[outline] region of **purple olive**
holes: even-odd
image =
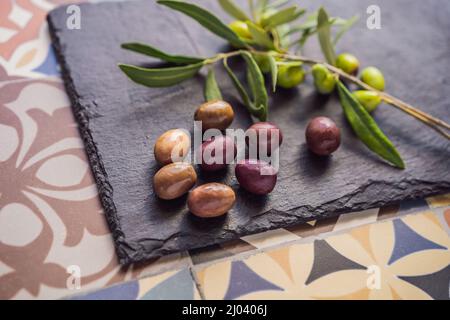
[[[312,152],[318,155],[323,155],[321,156],[329,155],[338,149],[340,142],[340,130],[337,126],[334,121],[329,118],[325,117],[316,117],[310,121],[308,125],[305,133],[307,145]]]
[[[216,136],[204,142],[200,147],[198,152],[200,152],[198,155],[201,160],[201,168],[206,171],[216,171],[224,169],[228,164],[232,163],[235,158],[237,153],[237,149],[233,139],[228,136]]]
[[[242,188],[246,190],[251,193],[259,195],[265,195],[271,192],[274,188],[276,184],[277,180],[277,173],[275,169],[269,164],[263,161],[259,160],[251,160],[247,159],[239,162],[236,166],[235,171],[236,177]]]
[[[281,130],[275,125],[269,122],[258,122],[249,127],[246,133],[246,138],[247,144],[252,143],[252,138],[254,142],[254,137],[256,137],[257,145],[258,149],[256,150],[259,155],[259,150],[262,149],[264,153],[264,149],[267,150],[267,155],[269,155],[274,151],[281,145],[283,140],[283,136]],[[272,135],[274,135],[274,139],[276,139],[275,134],[278,135],[278,146],[273,146],[274,150],[273,151],[271,143],[272,139]]]

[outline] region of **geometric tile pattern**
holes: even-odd
[[[196,270],[200,288],[206,299],[302,299],[449,299],[450,261],[450,239],[434,213],[427,212],[416,215],[409,215],[397,220],[381,222],[355,228],[347,232],[327,237],[323,240],[313,240],[307,243],[294,244],[256,254],[242,260],[219,262]],[[398,253],[398,245],[409,241],[418,241],[409,250]]]
[[[179,271],[172,271],[161,274],[157,276],[150,277],[140,280],[131,281],[83,295],[71,297],[70,299],[77,300],[169,300],[194,300],[200,298],[197,289],[188,269],[184,269]]]
[[[1,0],[0,5],[0,299],[73,298],[94,299],[197,299],[203,296],[208,299],[273,298],[402,298],[407,297],[448,299],[449,268],[448,233],[450,229],[450,194],[405,202],[387,207],[320,220],[249,236],[222,244],[169,256],[124,268],[118,264],[112,240],[99,203],[95,185],[62,83],[50,41],[45,17],[47,12],[59,4],[81,2],[76,0]],[[69,289],[70,267],[79,267],[80,289]],[[377,284],[377,279],[381,281],[379,290],[368,290],[367,279]],[[432,209],[437,213],[411,214]]]

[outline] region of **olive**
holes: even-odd
[[[274,151],[281,145],[283,140],[283,136],[281,130],[275,125],[269,122],[257,122],[248,128],[246,134],[246,140],[247,144],[254,142],[255,136],[256,138],[257,152],[259,153],[261,149],[267,151],[267,155],[269,155]],[[271,140],[272,142],[272,135],[274,135],[274,140],[276,135],[278,135],[278,144],[274,146],[272,151]],[[251,146],[248,147],[251,148]]]
[[[199,106],[195,113],[194,117],[195,121],[201,121],[203,130],[213,129],[224,130],[229,127],[232,122],[234,118],[234,112],[232,106],[228,103],[224,101],[220,100],[214,100],[205,103]]]
[[[229,26],[232,31],[241,38],[246,39],[252,39],[252,36],[246,23],[242,21],[237,20],[230,23]]]
[[[353,55],[348,53],[344,53],[339,55],[336,59],[336,67],[337,67],[347,73],[352,75],[356,75],[358,71],[359,67],[359,62],[357,58]]]
[[[219,183],[207,183],[196,188],[189,193],[187,202],[189,210],[195,215],[202,218],[209,218],[221,216],[232,208],[236,199],[234,190],[226,185]]]
[[[206,171],[214,171],[221,170],[227,167],[227,165],[233,162],[235,158],[237,153],[237,149],[234,140],[230,136],[217,136],[207,140],[200,146],[197,152],[198,157],[201,161],[201,168]]]
[[[314,83],[317,90],[322,94],[329,94],[334,91],[336,84],[336,79],[335,77],[324,65],[320,64],[315,64],[312,68],[312,74],[314,78]]]
[[[316,117],[310,121],[306,129],[305,135],[307,144],[310,150],[314,153],[318,155],[328,155],[332,153],[337,150],[340,144],[340,130],[337,126],[334,121],[329,118],[325,117]]]
[[[167,131],[160,136],[156,141],[154,148],[154,153],[156,161],[162,165],[165,165],[174,162],[182,161],[187,155],[190,150],[190,137],[184,130],[180,129],[173,129]]]
[[[253,57],[257,63],[262,73],[269,73],[271,70],[271,68],[268,56],[266,55],[257,54],[253,54]],[[277,52],[272,50],[267,52],[269,55],[273,55],[277,54]]]
[[[286,62],[282,62],[278,64],[278,68],[277,85],[283,88],[288,89],[292,88],[300,84],[304,81],[305,77],[305,72],[302,67],[300,63]]]
[[[274,188],[276,184],[277,178],[277,174],[275,169],[271,165],[264,161],[250,159],[246,159],[238,163],[235,168],[235,174],[238,181],[241,187],[251,193],[258,195],[265,195],[270,193]]]
[[[382,92],[385,88],[385,81],[384,77],[382,73],[378,68],[374,67],[366,67],[361,73],[361,77],[360,77],[363,82],[376,89]]]
[[[196,173],[192,165],[182,162],[169,164],[160,169],[154,176],[153,181],[155,193],[162,199],[169,200],[180,197],[189,191],[195,183],[197,179]]]
[[[381,98],[379,94],[375,92],[366,90],[358,90],[353,92],[354,97],[358,100],[361,104],[369,113],[374,111],[378,106],[381,102]]]

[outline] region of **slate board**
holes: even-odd
[[[51,34],[66,86],[92,168],[121,263],[126,264],[185,250],[206,246],[254,233],[348,212],[378,207],[407,199],[448,192],[450,188],[450,143],[418,121],[388,106],[381,106],[375,114],[376,120],[398,148],[408,167],[403,171],[390,167],[371,153],[357,140],[344,118],[336,96],[325,98],[317,95],[310,83],[293,90],[281,90],[271,98],[270,119],[281,127],[285,137],[281,152],[281,170],[275,191],[267,197],[252,196],[239,188],[231,169],[226,173],[213,176],[200,173],[199,185],[205,181],[225,181],[237,191],[237,204],[226,216],[209,220],[201,220],[188,213],[184,198],[174,201],[160,201],[154,195],[151,180],[158,167],[154,160],[152,152],[155,139],[166,130],[179,127],[192,128],[193,111],[202,101],[203,76],[199,76],[178,86],[160,89],[150,89],[131,83],[117,67],[118,62],[143,65],[156,62],[148,58],[120,49],[121,42],[142,41],[175,53],[208,56],[227,48],[224,41],[205,31],[193,21],[156,4],[152,1],[119,3],[81,4],[81,30],[67,30],[66,25],[67,16],[65,7],[56,8],[48,17]],[[372,64],[381,68],[386,75],[389,92],[449,122],[450,44],[450,3],[446,0],[412,3],[407,0],[331,1],[301,1],[301,5],[315,10],[324,2],[331,14],[347,17],[357,13],[362,17],[355,29],[341,41],[338,50],[355,52],[364,66]],[[307,151],[304,141],[304,129],[308,119],[320,115],[332,117],[342,129],[342,146],[331,158],[319,158]],[[237,115],[232,127],[246,128],[252,121],[238,101],[229,81],[222,70],[218,76],[226,99],[234,105]],[[371,31],[365,27],[366,9],[369,4],[378,4],[382,10],[382,29]],[[197,1],[228,20],[215,1]],[[316,40],[307,46],[307,55],[321,57]]]

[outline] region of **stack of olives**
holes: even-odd
[[[235,191],[230,187],[220,183],[208,183],[197,187],[190,191],[197,181],[197,175],[193,166],[183,161],[190,151],[191,144],[189,134],[184,129],[172,129],[161,135],[157,140],[154,147],[155,158],[159,164],[163,166],[153,177],[154,190],[158,197],[165,200],[170,200],[178,198],[189,192],[187,202],[189,210],[198,217],[207,218],[221,216],[232,208],[236,200]],[[274,189],[277,178],[276,170],[264,160],[247,160],[238,162],[235,168],[236,177],[242,188],[257,195],[264,195],[269,193]],[[201,162],[201,170],[208,172],[222,170],[236,158],[237,150],[234,140],[228,136],[222,135],[204,141],[196,152]],[[226,102],[219,100],[215,100],[203,104],[195,111],[194,120],[201,121],[203,130],[212,129],[225,130],[232,122],[234,118],[233,108]],[[260,122],[251,126],[248,130],[253,130],[257,135],[266,133],[267,139],[258,140],[258,144],[268,143],[262,147],[270,150],[271,137],[276,129],[281,145],[282,137],[280,130],[273,124]]]
[[[312,67],[312,72],[316,89],[323,94],[329,94],[334,91],[336,84],[336,78],[323,64],[317,64]],[[381,71],[375,67],[371,66],[362,70],[360,77],[361,81],[367,84],[378,91],[383,91],[385,88],[385,80]],[[381,102],[381,98],[377,92],[365,90],[357,90],[353,92],[354,96],[368,112],[373,112]],[[347,53],[342,53],[336,59],[336,67],[349,74],[355,76],[358,74],[359,66],[360,64],[358,60],[354,55]]]

